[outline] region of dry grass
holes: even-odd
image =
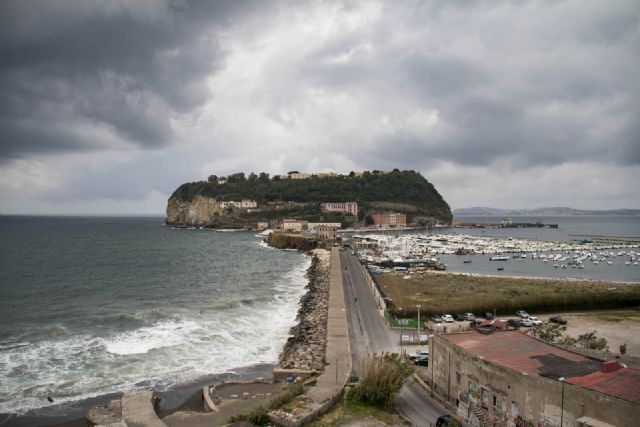
[[[415,316],[417,303],[421,305],[421,312],[425,315],[445,313],[472,312],[479,314],[483,312],[496,310],[500,314],[511,314],[518,309],[530,310],[537,313],[571,310],[614,308],[630,308],[640,306],[640,284],[614,284],[606,282],[569,280],[471,276],[451,274],[431,274],[420,277],[415,276],[406,280],[400,275],[386,274],[375,277],[381,288],[386,289],[393,302],[392,308],[403,307],[408,316]]]
[[[640,320],[640,308],[635,310],[621,310],[602,312],[586,314],[577,314],[576,316],[584,317],[588,316],[590,317],[594,317],[599,320],[607,322],[620,322],[626,320]]]

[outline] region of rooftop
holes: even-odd
[[[485,335],[473,331],[465,333],[443,334],[443,338],[467,351],[488,361],[522,373],[558,379],[564,377],[566,382],[626,400],[640,402],[640,370],[623,367],[614,361],[606,362],[587,357],[541,341],[524,333],[516,331],[497,332]]]

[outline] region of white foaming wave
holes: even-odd
[[[107,352],[118,355],[124,355],[143,354],[156,349],[184,344],[188,339],[191,334],[202,327],[194,321],[171,321],[167,322],[160,322],[152,326],[145,327],[119,334],[113,338],[107,339],[101,339]]]
[[[302,264],[295,263],[291,269],[272,284],[272,300],[248,308],[240,307],[213,311],[199,318],[163,321],[110,337],[76,336],[58,341],[53,340],[34,343],[21,341],[19,346],[0,351],[0,408],[0,412],[24,413],[28,410],[49,406],[45,396],[53,395],[57,403],[70,402],[117,391],[143,389],[151,385],[161,390],[182,383],[192,381],[207,375],[221,373],[258,363],[275,363],[287,338],[289,328],[294,325],[299,300],[305,291],[306,281],[304,274],[310,263],[309,257]]]

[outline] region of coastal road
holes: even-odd
[[[380,314],[378,304],[371,290],[358,259],[347,249],[341,253],[343,280],[347,305],[351,349],[352,351],[353,373],[358,376],[361,364],[369,354],[386,351],[399,352],[399,334],[395,330],[390,329]],[[428,426],[434,424],[438,417],[450,413],[435,401],[416,383],[410,378],[405,383],[396,399],[395,405],[397,412],[414,425],[419,426]]]

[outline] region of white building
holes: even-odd
[[[303,221],[294,219],[284,219],[282,225],[282,230],[286,231],[299,232],[300,232],[307,228],[307,221]]]
[[[322,203],[321,207],[324,211],[329,212],[337,212],[357,216],[358,214],[358,206],[356,202],[329,202],[325,203]]]
[[[307,224],[308,230],[312,232],[316,230],[317,227],[323,227],[321,226],[328,227],[334,227],[338,229],[342,228],[341,227],[341,223],[337,222],[338,223],[321,222],[323,223],[314,223],[310,222]]]

